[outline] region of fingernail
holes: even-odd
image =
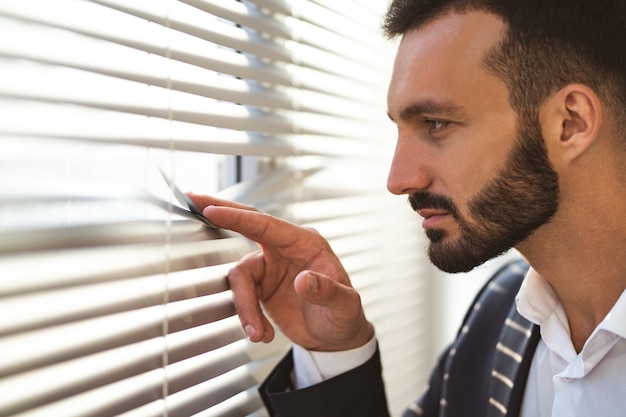
[[[246,325],[244,329],[247,336],[247,337],[251,339],[256,333],[256,330],[254,326],[249,324],[247,325]]]
[[[310,292],[316,292],[318,289],[318,282],[317,278],[314,274],[308,273],[307,276],[307,285]]]

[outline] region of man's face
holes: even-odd
[[[414,32],[405,35],[400,46],[389,91],[389,115],[398,125],[398,142],[388,181],[388,189],[395,194],[408,194],[411,205],[424,218],[423,225],[430,240],[429,255],[432,262],[446,272],[466,271],[507,250],[530,236],[533,231],[551,218],[558,208],[558,177],[551,167],[542,145],[541,131],[535,120],[520,120],[508,102],[507,88],[501,80],[486,71],[482,64],[484,54],[497,44],[505,27],[496,17],[482,13],[470,13],[463,15],[454,14],[437,20]]]

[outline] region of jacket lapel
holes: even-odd
[[[497,346],[491,375],[489,400],[488,417],[518,417],[528,374],[534,353],[539,340],[539,327],[522,317],[517,311],[516,305],[514,304],[506,320]]]

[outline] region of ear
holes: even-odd
[[[555,166],[572,162],[585,153],[594,143],[600,130],[602,122],[602,104],[596,93],[587,86],[580,84],[570,84],[560,90],[548,99],[541,109],[540,118],[542,129],[550,157]]]

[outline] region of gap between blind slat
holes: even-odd
[[[370,2],[366,8],[366,4],[361,4],[357,1],[343,2],[338,2],[334,0],[310,0],[313,2],[342,16],[345,16],[357,22],[370,22],[370,27],[380,25],[381,15],[385,12],[384,3],[377,3],[370,0],[365,0]]]
[[[181,0],[181,2],[196,8],[201,11],[221,18],[227,21],[231,21],[241,25],[272,36],[288,39],[290,35],[288,28],[280,21],[272,18],[255,7],[251,7],[247,2],[216,0]]]
[[[157,125],[168,122],[163,119],[151,119],[149,127],[137,126],[135,133],[132,127],[127,125],[127,132],[120,129],[113,123],[105,123],[95,115],[90,115],[103,127],[89,130],[85,127],[68,127],[63,118],[55,118],[49,113],[50,118],[37,125],[28,124],[24,113],[15,114],[11,109],[3,115],[16,115],[12,120],[0,125],[0,141],[7,142],[14,140],[69,140],[107,144],[122,144],[153,148],[169,149],[173,142],[177,150],[202,153],[257,156],[268,157],[272,156],[277,158],[307,154],[315,154],[315,148],[306,144],[296,147],[293,143],[300,142],[299,137],[270,137],[253,132],[238,132],[206,126],[192,126],[186,125],[177,130],[174,122],[172,127],[178,132],[170,138]],[[82,120],[87,126],[89,117]],[[347,139],[337,138],[338,143]],[[6,106],[0,105],[0,112]],[[208,142],[207,138],[216,138]],[[97,122],[90,126],[98,126]]]
[[[69,323],[160,305],[163,303],[164,275],[156,275],[144,277],[91,284],[34,293],[4,299],[0,305],[0,316],[13,317],[13,320],[0,323],[0,336]],[[215,267],[191,269],[170,274],[167,290],[168,302],[175,302],[198,297],[202,297],[226,291],[228,287],[225,276],[232,263]],[[34,310],[24,307],[33,305],[39,306]]]
[[[94,141],[166,148],[170,139],[177,149],[204,152],[268,156],[283,156],[312,154],[334,156],[350,156],[370,159],[374,158],[376,148],[375,139],[387,136],[386,132],[369,124],[371,129],[367,137],[358,138],[350,135],[344,135],[337,129],[326,128],[323,135],[293,134],[285,134],[269,136],[254,132],[234,131],[218,127],[171,121],[171,137],[167,136],[168,120],[160,118],[147,118],[138,114],[125,114],[111,110],[73,107],[61,103],[39,103],[35,102],[3,99],[0,103],[0,110],[6,117],[0,128],[0,134],[7,136],[12,135],[66,139],[81,139]],[[69,124],[68,119],[76,119],[76,114],[80,114],[80,121]],[[32,124],[33,115],[38,115],[39,123]],[[375,118],[375,114],[371,114],[370,121]],[[349,122],[343,118],[346,127]]]
[[[306,226],[315,228],[317,230],[327,238],[332,240],[338,244],[341,240],[359,236],[362,240],[365,235],[378,235],[382,237],[381,229],[381,223],[385,217],[378,215],[374,215],[370,213],[356,214],[349,215],[339,212],[336,216],[327,220],[318,222],[306,222]],[[388,240],[384,239],[380,244],[386,244]],[[390,226],[385,225],[386,232]],[[389,232],[383,235],[388,236]]]
[[[380,73],[382,66],[381,62],[372,58],[362,43],[354,42],[345,43],[345,35],[324,36],[324,32],[317,26],[301,27],[285,27],[284,36],[287,40],[286,43],[269,40],[252,31],[214,20],[208,21],[211,15],[200,13],[198,9],[185,6],[184,3],[176,2],[165,12],[147,9],[144,4],[140,9],[118,1],[100,0],[96,3],[104,4],[115,9],[162,25],[213,43],[221,45],[265,59],[273,60],[305,66],[326,72],[332,67],[335,73],[354,77],[366,83],[370,83],[373,77]],[[297,33],[297,39],[291,42],[293,32]],[[338,64],[332,65],[333,60]]]
[[[27,21],[58,28],[71,30],[77,34],[126,47],[199,66],[211,70],[224,73],[278,85],[291,85],[293,81],[291,75],[273,65],[264,63],[255,57],[248,56],[217,48],[212,48],[211,54],[207,55],[206,45],[193,37],[189,37],[183,42],[174,43],[174,39],[169,39],[170,44],[168,44],[168,32],[158,25],[162,33],[150,34],[157,26],[151,26],[137,18],[147,29],[133,34],[134,36],[123,37],[109,31],[94,32],[94,28],[72,25],[72,21],[58,22],[41,13],[35,16],[31,16],[31,10],[22,10],[14,4],[7,10],[8,6],[0,4],[0,13]],[[141,34],[142,38],[137,36]]]
[[[86,412],[92,415],[117,415],[151,403],[160,396],[162,384],[165,376],[176,389],[187,388],[181,391],[172,390],[168,396],[168,416],[189,416],[188,409],[200,406],[206,408],[234,395],[243,390],[256,386],[258,382],[246,368],[239,367],[196,385],[197,379],[194,374],[199,369],[210,367],[210,363],[201,356],[193,359],[190,365],[183,362],[167,366],[164,370],[156,369],[85,392],[78,391],[77,395],[67,396],[59,401],[26,411],[23,416],[42,416],[61,415],[65,417],[82,416]],[[271,367],[276,361],[278,355],[274,354],[247,365],[250,367],[264,370]],[[217,362],[216,367],[222,367]]]
[[[202,375],[211,371],[195,358],[175,365],[176,375],[173,375],[175,392],[169,399],[170,415],[184,417],[192,415],[232,397],[241,391],[257,386],[285,352],[284,345],[275,344],[274,346],[256,345],[252,352],[259,350],[257,354],[253,357],[246,355],[241,358],[241,367],[215,377],[208,381]],[[247,380],[245,387],[240,384],[226,384],[219,379],[230,379],[232,378]],[[227,393],[227,396],[222,395],[220,391]],[[247,343],[245,340],[239,343]]]
[[[113,349],[162,336],[162,322],[167,319],[169,335],[189,329],[218,321],[235,315],[229,292],[216,295],[169,303],[166,310],[162,305],[152,306],[70,323],[32,329],[24,328],[17,335],[11,336],[3,335],[3,351],[13,356],[17,355],[30,356],[35,362],[46,363],[53,361],[80,357]],[[3,366],[2,374],[8,374],[32,366],[29,362],[16,361],[16,364],[9,363]],[[68,345],[66,341],[74,339],[78,334],[81,338]],[[46,346],[46,350],[40,351],[41,346]],[[35,344],[26,345],[27,341]],[[25,351],[20,353],[20,346]]]
[[[193,415],[193,417],[239,417],[243,416],[250,417],[267,417],[268,415],[263,403],[258,394],[258,385],[247,390],[241,392],[229,398],[207,410],[203,410]],[[125,417],[132,417],[130,416],[122,416]]]
[[[137,226],[149,226],[148,230],[143,227],[133,231],[134,225],[130,223],[114,225],[75,227],[71,229],[58,230],[50,229],[50,240],[58,249],[61,242],[65,242],[66,247],[70,247],[107,245],[114,242],[128,242],[132,236],[137,236],[137,240],[145,243],[152,242],[160,242],[166,226],[164,222],[151,223],[141,222]],[[275,195],[284,189],[288,189],[297,183],[298,179],[289,170],[271,173],[232,188],[226,197],[234,197],[240,201],[248,202],[261,201],[262,195]],[[345,215],[349,217],[342,220],[342,212],[336,213],[326,223],[308,223],[309,226],[317,227],[330,238],[336,239],[340,236],[347,236],[369,232],[375,233],[377,227],[375,218],[365,214],[359,218],[353,210],[348,210]],[[238,256],[249,247],[247,243],[236,241],[213,240],[196,244],[187,242],[185,247],[193,244],[196,248],[188,253],[188,255],[195,252],[199,255],[211,252],[223,252],[225,248],[242,245],[240,250],[235,251],[234,256]],[[179,226],[174,221],[174,240],[178,236],[187,240],[194,239],[190,232],[194,232],[198,240],[206,238],[220,232],[211,231],[197,225],[184,222]],[[26,248],[36,243],[46,246],[45,230],[34,230],[30,233],[23,231],[16,232],[15,238],[25,239],[24,245],[20,246],[16,240],[12,240],[12,249]],[[11,260],[4,264],[0,263],[0,270],[4,269],[4,274],[11,275]],[[338,201],[339,206],[348,207],[352,206],[349,199],[343,198]],[[87,252],[90,257],[97,256],[97,252]],[[98,238],[98,229],[103,233],[102,238]],[[356,196],[358,202],[363,196]],[[302,210],[302,204],[295,206]],[[77,256],[70,252],[69,256]],[[147,249],[141,248],[141,253]],[[26,272],[21,270],[21,275]],[[21,263],[17,262],[16,267]]]
[[[194,82],[185,78],[179,78],[176,71],[170,75],[173,91],[189,92],[206,96],[224,99],[237,103],[257,105],[268,107],[303,110],[321,113],[329,113],[328,107],[325,112],[320,104],[309,105],[311,98],[320,99],[328,103],[340,104],[356,94],[358,99],[349,106],[353,109],[353,115],[344,115],[353,119],[360,109],[368,109],[375,104],[378,93],[367,85],[348,79],[303,68],[293,67],[288,71],[247,60],[238,54],[216,49],[200,58],[210,61],[204,66],[202,62],[188,61],[173,61],[173,66],[180,65],[199,73],[208,70],[243,79],[237,80],[215,75],[211,73],[201,76],[206,80]],[[167,75],[146,73],[137,74],[130,69],[124,70],[109,64],[103,64],[100,57],[91,63],[77,62],[75,56],[65,56],[63,51],[39,51],[40,42],[33,51],[32,46],[0,40],[0,55],[8,59],[25,59],[44,64],[59,65],[102,74],[132,81],[144,82],[160,86],[167,85]],[[153,61],[157,55],[133,55],[132,61],[136,63],[138,59],[145,61]],[[264,85],[289,87],[280,93],[265,89]],[[236,83],[238,87],[229,92],[222,88],[225,83]],[[268,93],[267,101],[261,105],[260,98],[261,93]],[[221,82],[211,87],[210,80],[217,77]],[[125,52],[119,61],[125,61],[129,58]],[[340,106],[337,114],[343,114]]]
[[[49,118],[36,126],[28,123],[24,113],[17,113],[11,107],[4,113],[12,119],[0,125],[0,142],[7,142],[11,140],[71,140],[107,144],[123,144],[162,149],[169,149],[173,142],[177,150],[202,153],[272,157],[279,158],[293,156],[314,155],[334,158],[349,157],[372,160],[377,159],[371,151],[376,150],[376,145],[370,141],[343,137],[338,137],[307,135],[279,135],[272,137],[253,132],[241,132],[207,126],[185,125],[177,129],[175,121],[173,129],[177,132],[169,139],[162,130],[158,129],[158,123],[168,121],[154,118],[150,121],[152,126],[143,129],[138,125],[135,133],[130,125],[125,132],[112,123],[101,124],[102,128],[92,129],[68,126],[62,118],[54,118],[54,108],[50,106]],[[95,115],[91,115],[96,122],[90,126],[97,126],[97,121],[103,121]],[[0,104],[0,112],[7,107]],[[84,125],[89,124],[86,117]],[[209,142],[205,138],[214,138]]]
[[[393,207],[390,217],[391,219],[395,213],[401,214],[407,211],[406,207],[400,203],[396,208],[390,205],[389,196],[385,195],[383,196],[380,191],[370,191],[355,195],[338,196],[334,198],[311,200],[307,199],[294,205],[293,212],[299,223],[305,223],[309,224],[325,220],[331,220],[336,216],[341,217],[355,215],[365,215],[368,213],[381,213],[384,209],[389,213]]]
[[[372,256],[375,258],[381,258],[386,261],[391,253],[393,256],[394,263],[405,258],[403,254],[397,252],[393,253],[394,250],[400,249],[410,244],[418,245],[421,241],[419,237],[413,238],[404,238],[400,239],[394,238],[394,232],[381,234],[375,238],[371,238],[372,235],[376,235],[377,228],[375,226],[364,229],[361,233],[346,234],[345,236],[329,237],[331,245],[340,258],[345,259],[346,263],[351,262],[356,263],[361,260],[355,257],[355,261],[349,260],[349,256],[356,255],[364,250],[368,250],[378,254]],[[351,247],[352,244],[357,245],[357,250]],[[372,262],[366,262],[364,266],[369,266]],[[359,240],[368,242],[359,244]],[[399,228],[398,232],[402,231]]]
[[[112,382],[117,378],[126,378],[159,367],[164,344],[162,337],[155,329],[150,337],[118,346],[112,343],[106,344],[104,348],[99,348],[95,345],[99,340],[96,335],[70,348],[65,340],[58,340],[53,332],[44,330],[31,332],[23,335],[7,338],[0,351],[15,355],[15,349],[21,346],[30,346],[15,362],[2,364],[0,371],[2,378],[1,384],[5,390],[16,389],[33,378],[58,375],[83,368],[94,375],[85,373],[82,381],[68,381],[67,384],[86,385],[86,380],[95,381],[99,384]],[[174,363],[227,346],[245,337],[236,317],[230,316],[225,319],[191,328],[168,335],[169,363]],[[21,342],[32,342],[36,345],[20,345]],[[36,349],[45,344],[47,350]],[[100,331],[105,332],[110,330],[103,326]],[[65,335],[64,330],[59,336]],[[28,396],[33,394],[23,393]]]
[[[299,2],[280,0],[248,0],[260,7],[298,19],[311,24],[317,27],[321,27],[362,44],[379,44],[381,39],[376,32],[371,31],[371,26],[367,25],[362,21],[353,19],[352,14],[346,15],[342,15],[312,2]],[[183,0],[187,2],[199,0]]]
[[[125,222],[53,228],[22,229],[15,231],[4,231],[2,240],[0,244],[0,255],[19,254],[27,250],[33,252],[70,249],[83,247],[103,247],[117,245],[140,244],[162,244],[164,240],[164,233],[172,230],[174,238],[199,241],[209,238],[217,239],[220,235],[219,231],[207,229],[198,223],[189,221],[174,221],[170,223],[163,221],[129,221]],[[0,272],[3,266],[0,261]]]
[[[379,296],[383,291],[378,292],[377,288],[384,287],[389,282],[408,282],[407,287],[418,289],[414,287],[412,281],[419,281],[418,277],[426,273],[419,259],[415,258],[408,261],[401,258],[396,261],[393,257],[388,257],[373,266],[363,269],[346,264],[343,264],[351,277],[352,283],[357,290],[363,293],[362,303],[370,308],[369,304],[375,305],[380,302],[385,302],[385,299]]]
[[[174,394],[170,397],[171,403],[169,410],[169,415],[173,417],[185,417],[200,412],[208,407],[214,406],[232,397],[242,391],[253,388],[257,388],[262,379],[257,378],[260,375],[267,375],[284,353],[282,350],[266,358],[248,364],[244,367],[239,368],[213,379],[197,385],[187,390]]]
[[[221,417],[246,415],[263,407],[258,394],[256,384],[233,395],[216,398],[210,394],[216,390],[210,389],[215,385],[211,383],[203,383],[195,385],[189,389],[175,393],[170,398],[174,400],[168,404],[172,406],[167,410],[183,417],[191,416],[198,417]],[[275,343],[269,344],[253,344],[244,340],[237,342],[236,346],[240,347],[245,344],[250,363],[244,367],[253,375],[255,381],[259,382],[270,369],[286,351],[285,344],[285,337],[277,333]],[[145,417],[149,416],[160,417],[165,409],[162,401],[157,401],[120,415],[120,417]],[[221,387],[234,375],[239,374],[242,370],[235,370],[229,375],[217,376],[221,381],[216,384]],[[190,362],[188,367],[192,373],[203,366]],[[185,407],[185,403],[192,403],[201,409],[189,409]],[[212,400],[207,404],[207,398]]]
[[[145,246],[141,245],[100,248],[75,249],[59,252],[39,252],[18,254],[7,257],[0,257],[0,276],[9,278],[0,280],[0,297],[9,297],[28,293],[45,291],[81,285],[163,273],[163,246]],[[214,265],[221,265],[235,261],[256,248],[248,240],[241,238],[210,240],[172,244],[169,250],[169,273],[182,270]],[[95,265],[99,268],[85,268],[85,265]],[[72,258],[81,262],[71,262]]]
[[[382,68],[381,62],[367,61],[370,55],[364,45],[369,45],[364,39],[374,40],[369,31],[361,26],[353,27],[354,33],[336,32],[333,24],[330,28],[324,28],[303,20],[299,20],[290,16],[290,7],[284,7],[272,11],[287,15],[282,19],[271,19],[256,7],[251,7],[248,2],[226,2],[219,0],[182,0],[182,2],[197,8],[203,11],[271,36],[290,40],[334,53],[338,50],[343,50],[355,61],[361,62],[370,68]],[[323,17],[317,20],[325,21]],[[354,19],[357,23],[360,19]]]
[[[166,90],[159,92],[154,89],[150,91],[136,91],[132,99],[121,100],[101,94],[100,97],[81,94],[79,90],[71,91],[59,89],[59,85],[50,86],[43,82],[39,83],[31,78],[20,86],[15,83],[0,85],[0,95],[17,99],[70,105],[84,106],[89,108],[136,114],[143,116],[167,119],[173,114],[173,120],[221,128],[280,134],[281,133],[293,133],[298,130],[293,124],[281,117],[261,110],[239,106],[219,106],[210,100],[205,100],[204,105],[197,103],[199,97],[195,96],[180,97],[189,100],[184,106],[168,106]],[[320,133],[314,130],[309,133]],[[107,94],[112,93],[109,89]]]
[[[150,23],[138,18],[136,23],[144,26],[144,30],[132,32],[123,37],[123,26],[114,34],[107,28],[99,29],[95,26],[85,26],[82,20],[74,22],[67,15],[49,16],[42,12],[35,17],[29,15],[32,10],[22,10],[18,6],[4,11],[9,15],[57,28],[70,30],[75,33],[91,38],[109,42],[188,63],[229,74],[230,70],[221,71],[219,62],[237,65],[240,69],[231,74],[236,75],[246,68],[251,79],[283,85],[294,85],[294,79],[298,86],[305,77],[289,74],[272,63],[265,62],[268,57],[254,55],[244,55],[226,49],[211,47],[211,53],[207,55],[207,41],[185,33],[175,31],[171,32],[159,25]],[[310,68],[300,67],[304,62],[299,62],[300,71],[327,73],[326,77],[336,77],[350,84],[360,84],[362,88],[373,87],[378,76],[384,75],[380,71],[369,74],[363,71],[363,66],[350,70],[353,64],[349,62],[338,65]],[[120,14],[117,18],[128,19],[132,16]],[[375,67],[374,61],[364,67]],[[328,72],[329,68],[335,68],[336,71]],[[262,74],[266,75],[265,79],[258,78]],[[106,22],[106,14],[100,20]],[[307,56],[315,51],[307,51]],[[317,59],[313,62],[321,62]],[[76,16],[80,15],[77,10]],[[338,57],[333,59],[344,59]]]
[[[159,369],[162,363],[159,359],[170,337],[176,345],[177,334],[172,334],[164,341],[161,336],[161,320],[166,316],[170,323],[179,327],[178,322],[195,311],[201,311],[200,303],[205,300],[195,300],[193,309],[185,308],[183,312],[171,314],[171,309],[158,308],[146,309],[152,311],[134,312],[135,317],[140,313],[151,313],[153,324],[144,321],[125,323],[124,320],[132,320],[133,315],[125,314],[117,320],[117,327],[100,327],[95,320],[84,323],[84,332],[91,331],[93,338],[83,334],[80,343],[72,348],[73,352],[68,352],[68,346],[59,345],[61,352],[42,350],[40,361],[65,358],[63,362],[55,362],[46,367],[42,367],[0,380],[2,392],[11,392],[10,399],[0,405],[0,410],[8,410],[20,404],[28,408],[54,401],[105,385],[115,385],[118,380],[122,382],[135,378],[142,378],[149,374],[160,373]],[[243,336],[241,330],[235,328],[231,321],[230,330],[222,325],[213,330],[205,328],[203,333],[195,332],[195,338],[202,337],[206,334],[213,335],[214,341],[209,342],[204,352],[208,352],[208,348],[218,349]],[[57,381],[56,384],[39,386],[35,389],[26,389],[31,380]],[[180,358],[191,357],[174,346],[171,348]],[[220,356],[217,365],[221,369],[225,364],[229,368],[224,356]],[[215,354],[193,353],[209,359]],[[39,346],[46,346],[46,339],[39,339]],[[216,352],[228,355],[230,349]],[[111,335],[105,333],[114,329],[118,332]],[[230,369],[240,365],[234,361]],[[188,337],[181,327],[182,337]],[[50,336],[60,338],[64,333]],[[87,325],[96,325],[88,330]],[[193,328],[188,322],[185,327]],[[111,318],[102,318],[110,322]],[[174,304],[167,307],[178,307]]]
[[[184,93],[173,94],[157,88],[151,90],[139,89],[132,95],[133,99],[122,100],[117,96],[113,96],[114,90],[103,90],[96,95],[89,96],[80,93],[85,90],[66,91],[58,84],[51,85],[47,82],[31,78],[20,83],[10,82],[0,83],[0,95],[21,100],[75,105],[95,109],[137,114],[142,116],[153,117],[227,129],[242,130],[273,134],[291,134],[298,133],[333,136],[375,138],[377,133],[371,131],[376,125],[371,121],[355,124],[337,117],[294,112],[288,117],[256,108],[233,105],[229,106],[219,105],[212,100]],[[168,106],[168,98],[181,104]]]
[[[370,252],[365,254],[349,254],[343,255],[342,262],[343,265],[353,279],[355,287],[361,289],[360,280],[367,281],[374,279],[380,283],[382,273],[385,276],[396,276],[392,273],[394,268],[390,268],[393,264],[393,258],[390,258],[382,256],[376,256]]]

